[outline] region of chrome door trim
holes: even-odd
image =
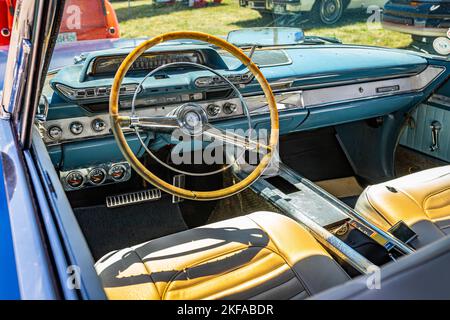
[[[36,128],[33,128],[33,138],[32,151],[37,168],[46,181],[43,185],[48,198],[48,208],[52,210],[52,217],[43,214],[45,228],[51,232],[53,230],[58,230],[60,234],[59,240],[65,251],[65,255],[66,263],[76,270],[79,268],[80,274],[80,286],[76,296],[74,290],[66,289],[70,295],[68,297],[76,298],[102,300],[106,299],[105,293],[102,285],[94,266],[95,262],[91,254],[90,250],[77,221],[74,213],[52,162],[45,146]],[[61,247],[56,245],[53,249],[53,255],[59,257],[59,262],[64,263],[61,251],[57,251]],[[74,272],[66,269],[67,279]],[[61,286],[67,285],[67,281],[62,281]]]
[[[54,279],[47,250],[44,245],[44,241],[34,206],[33,195],[30,189],[28,177],[25,168],[24,160],[14,135],[11,123],[9,121],[0,119],[0,151],[1,155],[0,160],[8,164],[7,170],[8,174],[4,177],[7,194],[7,199],[12,238],[14,245],[14,252],[21,299],[32,300],[46,299],[58,299],[58,293],[54,283]]]

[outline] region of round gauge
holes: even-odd
[[[75,135],[78,135],[82,133],[84,128],[82,123],[78,122],[72,122],[69,127],[71,132]]]
[[[434,49],[438,54],[446,56],[450,54],[450,40],[449,38],[441,37],[437,37],[433,42],[433,47]]]
[[[120,181],[124,179],[126,175],[127,171],[127,168],[123,165],[119,164],[111,167],[108,173],[111,178],[116,181]]]
[[[84,177],[81,172],[77,171],[72,171],[65,178],[67,183],[71,188],[76,189],[77,189],[83,186],[84,182]]]
[[[186,113],[184,119],[186,125],[191,128],[197,128],[202,122],[200,115],[196,112],[192,111],[190,111]]]
[[[106,172],[104,169],[100,168],[95,168],[91,170],[88,175],[88,179],[91,184],[96,185],[102,184],[105,181],[106,177]]]
[[[53,126],[49,128],[47,133],[49,137],[54,140],[59,140],[62,136],[62,129],[60,127],[56,126]]]

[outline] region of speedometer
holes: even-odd
[[[203,57],[198,51],[182,51],[180,52],[169,52],[147,53],[138,58],[129,69],[129,71],[149,71],[168,63],[181,62],[187,62],[203,64]],[[125,56],[121,55],[119,56],[102,56],[98,57],[93,61],[90,74],[93,75],[99,75],[114,74],[117,70],[125,58]]]

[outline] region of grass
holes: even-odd
[[[205,32],[216,35],[226,35],[229,31],[242,28],[280,25],[279,20],[275,20],[270,16],[263,17],[256,11],[246,8],[239,7],[238,0],[225,0],[219,5],[210,5],[204,8],[190,8],[180,5],[170,6],[152,5],[150,0],[133,0],[128,10],[128,1],[117,1],[113,2],[120,25],[121,36],[126,38],[147,37],[155,36],[164,32],[180,30],[192,30]],[[301,23],[297,21],[289,25],[302,27],[308,35],[329,36],[335,37],[346,43],[371,45],[398,48],[404,48],[410,46],[411,40],[409,35],[399,33],[383,29],[379,23],[366,23],[369,15],[361,11],[348,11],[338,24],[331,27],[326,27],[312,24],[308,22]]]

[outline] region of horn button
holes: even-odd
[[[174,111],[174,114],[177,118],[181,129],[186,133],[190,135],[197,135],[203,133],[203,127],[208,123],[208,119],[207,115],[205,111],[201,106],[197,104],[189,103],[190,104],[185,104],[181,106]]]

